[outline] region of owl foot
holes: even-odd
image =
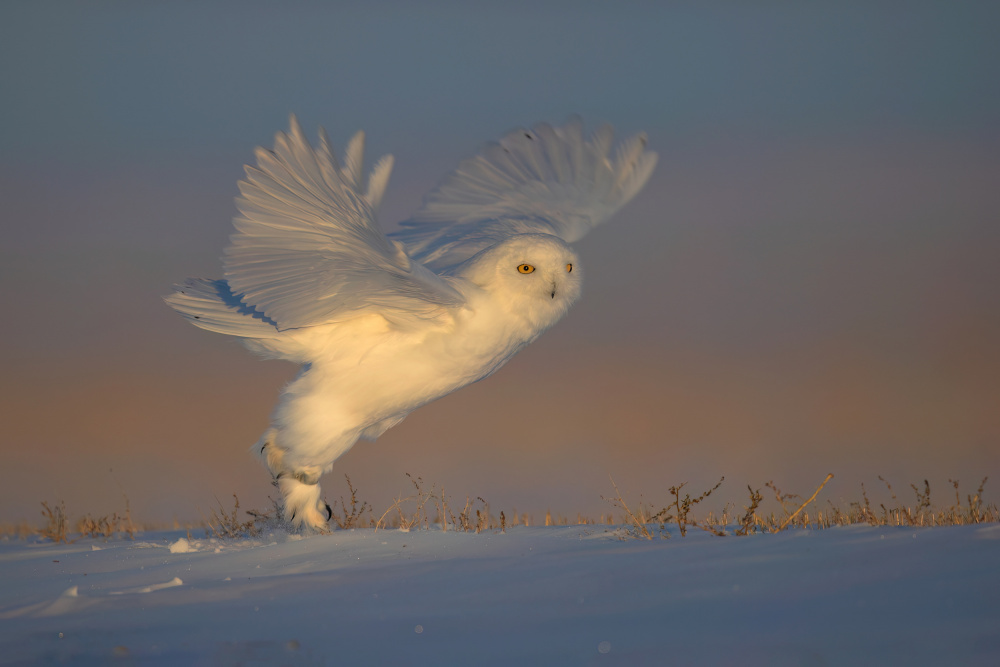
[[[273,440],[274,432],[270,429],[254,447],[254,452],[271,472],[282,495],[283,518],[298,529],[305,529],[323,533],[330,532],[329,522],[332,517],[332,508],[320,498],[321,489],[318,482],[323,470],[315,466],[292,469],[284,464],[284,450],[274,444]]]
[[[311,530],[322,533],[330,532],[329,522],[332,516],[332,508],[320,498],[320,486],[314,483],[310,484],[304,483],[294,476],[282,474],[277,477],[277,482],[283,497],[283,512],[285,520],[290,522],[294,528]]]

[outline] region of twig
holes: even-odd
[[[609,478],[616,493],[616,502],[625,512],[637,535],[641,535],[648,540],[653,540],[652,536],[642,520],[635,515],[629,508],[625,502],[618,488],[610,474]],[[642,513],[640,506],[640,514]]]
[[[772,532],[779,532],[785,528],[809,503],[813,501],[829,480],[833,478],[833,474],[829,473],[824,481],[817,489],[808,500],[805,501],[794,513],[787,517],[781,525],[775,530]]]

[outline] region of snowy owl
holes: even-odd
[[[293,115],[288,133],[277,133],[273,150],[256,149],[257,168],[248,166],[236,202],[240,214],[223,257],[224,279],[189,279],[164,300],[197,327],[242,338],[248,348],[262,355],[302,364],[298,376],[284,388],[266,431],[252,449],[276,479],[281,492],[284,517],[296,527],[326,532],[332,512],[320,495],[319,479],[359,439],[373,440],[421,406],[490,375],[561,318],[580,295],[582,272],[578,257],[569,246],[632,199],[648,180],[657,160],[642,134],[621,143],[611,159],[612,129],[604,125],[585,140],[577,117],[558,128],[543,124],[513,131],[463,162],[426,197],[421,208],[394,233],[384,234],[376,218],[394,161],[390,155],[378,160],[366,180],[363,173],[364,133],[355,134],[339,162],[323,129],[317,148],[310,145]]]

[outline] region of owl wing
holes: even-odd
[[[465,299],[441,278],[408,256],[401,243],[389,240],[379,228],[375,217],[393,165],[391,155],[377,161],[366,184],[362,171],[364,135],[360,132],[349,142],[342,167],[337,161],[325,132],[320,131],[320,145],[315,149],[308,144],[296,119],[292,115],[289,134],[277,133],[274,150],[256,149],[257,167],[248,167],[236,203],[241,215],[233,220],[236,229],[223,256],[225,277],[235,298],[274,322],[279,331],[346,319],[365,312],[376,312],[397,323],[434,317],[445,307],[460,305]]]
[[[609,158],[613,135],[610,125],[601,126],[587,141],[583,137],[581,120],[575,117],[559,128],[540,123],[530,130],[519,129],[486,146],[475,156],[465,160],[434,190],[427,195],[421,208],[389,237],[403,242],[411,256],[440,274],[482,250],[516,233],[548,233],[572,243],[606,220],[635,196],[647,181],[657,161],[656,153],[646,150],[646,136],[639,134],[618,145],[614,159]]]

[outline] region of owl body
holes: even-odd
[[[251,349],[275,358],[311,359],[297,378],[285,388],[274,415],[271,444],[287,451],[283,461],[292,468],[317,466],[328,472],[334,461],[360,438],[373,440],[418,407],[491,375],[523,348],[560,319],[579,296],[582,277],[574,251],[560,239],[545,234],[512,238],[469,260],[453,274],[451,283],[466,299],[465,305],[438,312],[429,327],[399,330],[379,315],[363,315],[346,321],[302,329],[282,339],[252,339],[245,341]],[[528,275],[516,271],[523,264],[535,269]]]
[[[283,390],[267,430],[252,448],[278,481],[285,517],[295,526],[325,531],[331,510],[320,498],[319,478],[360,439],[374,440],[418,407],[493,374],[515,354],[559,320],[580,296],[582,277],[578,258],[568,243],[611,215],[643,186],[656,161],[640,136],[624,144],[614,162],[609,159],[610,129],[599,129],[589,142],[583,140],[577,120],[557,129],[544,125],[514,132],[459,166],[400,232],[387,236],[377,229],[375,216],[392,161],[383,157],[366,183],[361,174],[362,134],[350,142],[341,168],[324,134],[317,149],[308,146],[293,116],[291,135],[279,134],[273,151],[258,150],[258,168],[249,168],[237,204],[242,214],[225,253],[225,280],[190,279],[165,300],[200,328],[240,337],[257,354],[302,364],[300,374]]]

